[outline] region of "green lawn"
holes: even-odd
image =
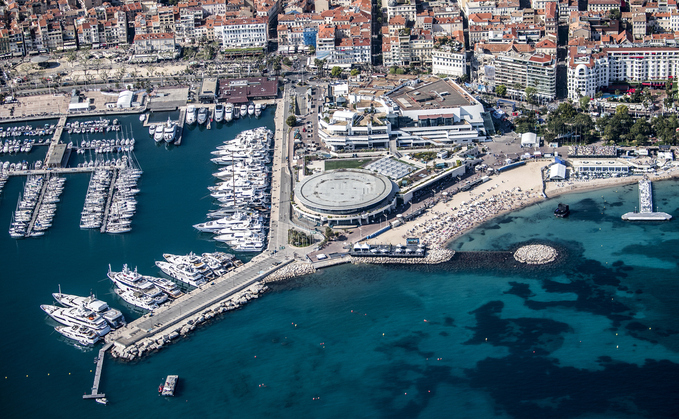
[[[364,158],[362,159],[347,159],[325,160],[325,170],[332,170],[344,168],[361,168],[365,165],[369,164],[373,159]]]

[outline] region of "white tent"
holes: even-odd
[[[120,108],[129,108],[132,106],[133,96],[133,92],[128,90],[120,92],[119,97],[117,103],[117,107]]]
[[[565,180],[566,176],[566,166],[562,164],[555,164],[550,167],[550,180]]]
[[[533,133],[527,132],[529,133],[523,133],[521,136],[521,147],[533,147],[538,146],[537,134]]]

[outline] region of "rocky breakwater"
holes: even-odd
[[[292,278],[310,274],[317,272],[312,264],[307,262],[295,262],[281,268],[264,278],[263,283],[267,283],[286,280]]]
[[[516,250],[514,254],[514,259],[519,262],[527,264],[536,265],[546,264],[552,262],[557,258],[558,254],[557,250],[549,246],[543,245],[526,245],[528,246],[523,246]]]
[[[267,286],[258,282],[232,295],[228,298],[193,315],[170,327],[137,342],[133,345],[122,347],[118,345],[114,345],[111,350],[111,355],[115,358],[119,358],[123,360],[131,361],[153,352],[159,350],[180,336],[184,336],[195,329],[200,325],[221,314],[240,308],[250,300],[255,299],[268,290]]]
[[[352,264],[366,263],[369,264],[426,264],[433,265],[447,262],[454,256],[455,252],[449,249],[438,248],[427,250],[425,257],[363,257],[352,256]]]

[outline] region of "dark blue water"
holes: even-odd
[[[212,207],[205,186],[212,183],[209,153],[219,141],[244,129],[272,123],[270,108],[260,121],[246,119],[221,129],[189,131],[181,148],[158,147],[139,127],[137,156],[144,171],[133,233],[114,237],[78,229],[78,219],[87,184],[87,176],[70,175],[52,230],[42,239],[14,241],[0,231],[3,291],[0,302],[6,332],[0,342],[0,403],[5,417],[71,416],[126,417],[323,417],[476,418],[675,417],[675,382],[679,372],[677,256],[678,222],[626,224],[619,217],[637,204],[637,187],[631,186],[561,197],[574,211],[569,219],[555,219],[551,214],[556,201],[539,204],[488,223],[451,245],[456,250],[505,250],[527,242],[546,242],[559,248],[562,257],[554,266],[539,268],[516,267],[514,263],[495,263],[494,255],[459,258],[435,268],[343,266],[275,286],[270,293],[150,357],[131,364],[106,360],[101,388],[110,400],[108,407],[80,399],[92,384],[95,352],[76,349],[58,336],[38,308],[61,283],[63,291],[84,294],[91,290],[121,308],[105,278],[108,263],[138,265],[142,273],[157,274],[153,263],[165,252],[211,251],[216,245],[190,228]],[[679,217],[679,182],[654,183],[656,202],[665,211]],[[22,183],[14,178],[7,185],[0,203],[0,219],[8,222]],[[180,374],[181,381],[175,398],[157,397],[157,386],[167,374]]]

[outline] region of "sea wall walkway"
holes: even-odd
[[[106,338],[107,342],[112,342],[120,349],[130,346],[143,339],[149,338],[153,339],[169,332],[175,325],[209,307],[219,303],[229,297],[269,275],[292,261],[292,259],[282,260],[259,255],[248,263],[239,267],[218,279],[192,291],[173,302],[165,305],[154,312],[146,315],[109,334]]]

